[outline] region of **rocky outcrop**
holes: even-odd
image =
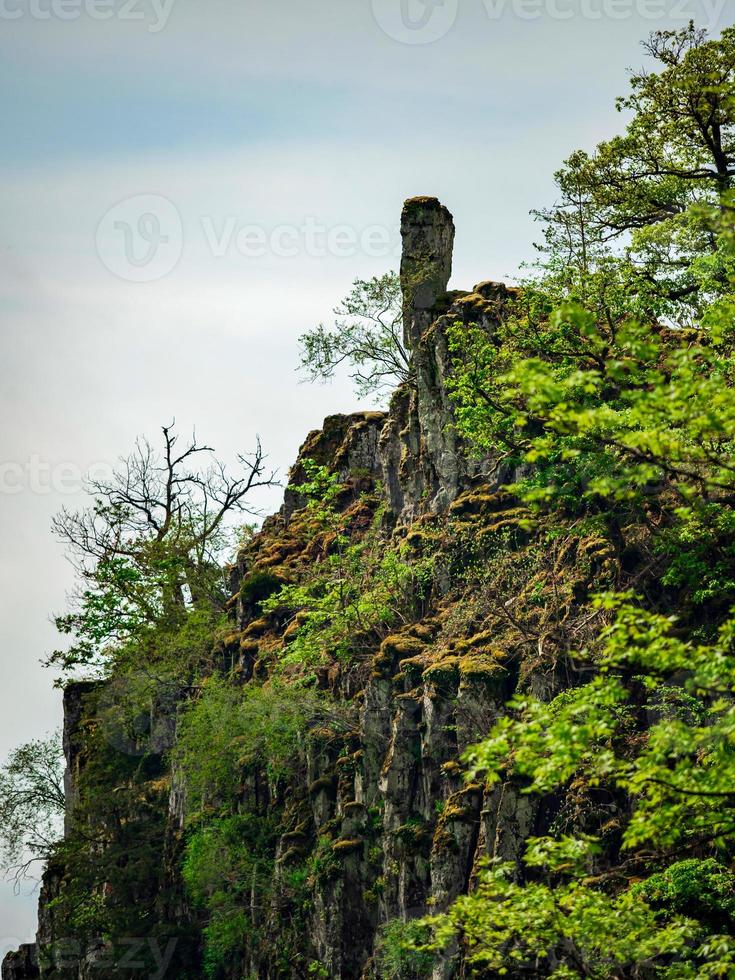
[[[2,980],[35,980],[40,976],[37,959],[37,948],[35,944],[23,944],[17,951],[8,953],[2,964]]]
[[[453,246],[455,229],[452,216],[446,207],[433,197],[416,197],[405,201],[401,218],[402,256],[400,270],[401,287],[404,299],[403,320],[405,344],[409,350],[415,351],[433,318],[432,314],[439,298],[445,294],[451,274]]]
[[[538,820],[529,802],[510,785],[487,791],[462,779],[458,757],[499,715],[512,687],[500,654],[487,654],[487,636],[468,636],[462,647],[435,643],[446,610],[436,607],[419,622],[384,638],[367,669],[350,674],[336,665],[317,674],[317,684],[357,704],[355,729],[309,744],[301,783],[284,788],[255,787],[267,808],[283,807],[285,824],[276,849],[274,877],[285,876],[293,863],[318,853],[302,946],[325,977],[348,980],[380,976],[374,957],[381,924],[442,909],[470,887],[479,861],[487,855],[514,859]],[[257,603],[285,578],[306,552],[299,516],[305,500],[297,487],[306,480],[305,460],[326,465],[348,485],[355,523],[372,519],[374,511],[361,514],[360,494],[382,495],[383,521],[408,547],[420,547],[434,520],[450,520],[481,506],[491,514],[507,505],[496,491],[506,476],[493,459],[473,459],[455,430],[449,391],[452,333],[472,324],[492,334],[513,294],[502,284],[483,282],[470,291],[448,293],[455,225],[450,214],[435,198],[406,201],[402,217],[405,340],[413,356],[411,380],[395,392],[389,411],[330,416],[302,445],[280,513],[268,519],[258,540],[241,554],[231,574],[233,634],[221,642],[222,666],[242,683],[264,676],[263,633],[275,627],[259,618]],[[135,771],[136,805],[154,806],[160,792],[162,833],[154,838],[159,851],[155,904],[144,888],[139,898],[159,919],[155,932],[180,942],[181,955],[166,962],[166,977],[200,977],[198,926],[192,923],[178,875],[186,788],[178,773],[167,771],[166,752],[175,738],[175,716],[184,691],[174,691],[152,712],[140,755],[151,759],[152,772]],[[55,918],[64,886],[65,867],[54,864],[48,868],[41,897],[39,931],[40,969],[36,947],[25,947],[5,960],[2,980],[24,980],[119,976],[121,972],[98,966],[103,949],[86,946],[63,967],[48,954],[65,929]],[[72,684],[65,693],[68,826],[87,749],[87,699],[96,687]],[[259,925],[271,938],[264,948],[248,950],[232,976],[279,980],[288,975],[274,964],[270,946],[280,943],[278,909],[257,911]],[[457,975],[451,950],[433,974],[437,980]],[[139,744],[112,744],[116,751],[135,755]],[[138,813],[132,809],[122,822],[134,824]]]

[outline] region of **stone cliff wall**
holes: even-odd
[[[329,851],[328,870],[315,877],[303,944],[326,977],[353,980],[381,975],[373,957],[381,924],[439,910],[469,888],[479,860],[486,855],[513,859],[540,817],[511,785],[490,790],[464,781],[458,760],[463,749],[485,733],[513,689],[517,676],[472,616],[454,628],[446,625],[462,611],[442,600],[440,589],[425,616],[385,637],[361,672],[352,675],[337,665],[323,674],[322,686],[357,703],[360,719],[352,732],[310,750],[300,782],[289,787],[285,798],[270,803],[283,808],[283,829],[276,860],[277,876],[294,858],[320,847]],[[446,381],[451,369],[446,331],[457,322],[478,324],[491,333],[512,294],[503,285],[484,282],[471,291],[448,293],[454,226],[450,213],[432,197],[407,201],[402,216],[405,339],[413,354],[413,379],[395,392],[388,411],[329,417],[303,444],[281,512],[267,521],[261,534],[243,553],[232,572],[234,636],[223,648],[223,666],[235,669],[243,682],[262,674],[261,646],[264,632],[281,628],[262,621],[240,589],[253,567],[282,569],[303,550],[290,531],[303,502],[297,490],[305,458],[324,463],[359,493],[380,488],[386,507],[385,522],[417,553],[445,527],[491,532],[500,525],[514,529],[518,514],[498,488],[507,477],[491,459],[472,459],[454,430]],[[156,907],[164,933],[185,938],[186,955],[167,966],[169,977],[197,976],[199,944],[176,872],[186,787],[168,773],[168,802]],[[25,947],[5,960],[2,980],[120,975],[120,971],[86,965],[83,955],[64,971],[45,958],[38,972],[36,949]],[[67,690],[64,741],[68,765],[67,793],[72,807],[85,730],[78,686]],[[54,921],[51,899],[58,891],[64,870],[51,867],[41,895],[39,947],[48,951],[69,926]],[[267,948],[247,951],[231,977],[284,978]],[[446,980],[458,974],[452,951],[434,969],[433,980]],[[266,919],[273,943],[278,944],[278,914]],[[167,731],[177,711],[175,702],[165,710]]]

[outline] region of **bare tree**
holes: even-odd
[[[181,444],[173,423],[162,428],[162,449],[157,452],[147,439],[137,439],[134,451],[122,460],[108,480],[91,480],[88,486],[93,505],[78,511],[63,509],[53,522],[53,531],[67,547],[68,555],[81,580],[72,612],[55,620],[60,632],[76,637],[71,650],[54,652],[49,661],[69,668],[94,662],[104,646],[123,643],[146,626],[158,624],[167,619],[173,622],[188,605],[206,602],[216,604],[223,600],[224,576],[221,565],[225,549],[229,545],[228,518],[238,513],[257,514],[248,497],[254,489],[275,485],[275,473],[267,468],[259,439],[252,454],[238,456],[239,471],[231,475],[209,445],[199,443],[195,435]]]

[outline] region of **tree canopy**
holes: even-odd
[[[572,155],[557,176],[562,199],[541,215],[547,230],[544,257],[508,320],[492,332],[459,324],[449,333],[455,372],[451,382],[458,427],[478,452],[499,458],[518,476],[507,489],[538,513],[552,514],[564,526],[594,529],[612,543],[621,564],[637,552],[636,580],[646,587],[600,594],[590,614],[600,625],[587,647],[560,631],[537,642],[556,643],[553,669],[562,667],[572,686],[541,698],[522,686],[488,736],[467,753],[468,779],[506,785],[551,807],[564,800],[547,835],[527,840],[521,864],[491,862],[481,871],[476,889],[424,924],[433,936],[406,940],[409,948],[438,951],[458,941],[471,974],[595,978],[653,976],[670,978],[731,976],[735,970],[733,902],[735,841],[734,703],[735,523],[735,271],[732,182],[735,171],[735,31],[710,40],[693,28],[654,34],[645,46],[660,70],[633,74],[630,93],[617,104],[628,120],[624,135]],[[652,544],[643,563],[641,528]]]
[[[402,341],[402,297],[399,277],[394,271],[368,280],[355,279],[351,291],[334,311],[336,319],[332,329],[322,325],[300,336],[301,352],[300,369],[309,381],[327,381],[332,379],[340,365],[348,365],[358,396],[379,396],[399,384],[410,381],[411,373],[409,353]]]
[[[733,262],[713,226],[713,218],[735,177],[735,30],[727,28],[717,40],[691,25],[686,30],[655,32],[644,46],[659,71],[640,71],[631,76],[630,92],[618,100],[617,108],[628,121],[624,133],[600,144],[593,152],[575,151],[556,175],[560,198],[554,206],[537,212],[545,227],[545,255],[557,300],[564,291],[608,314],[644,312],[649,315],[671,315],[679,322],[700,315],[713,292],[726,286]]]
[[[45,739],[37,739],[15,748],[0,770],[0,859],[4,867],[18,882],[29,873],[34,863],[47,860],[61,834],[65,804],[63,777],[64,766],[60,735],[56,734]]]
[[[212,447],[198,442],[196,436],[181,444],[173,425],[163,427],[160,453],[145,439],[138,440],[132,453],[122,461],[109,480],[93,480],[87,488],[93,504],[80,511],[63,510],[53,521],[53,530],[66,547],[81,584],[71,612],[55,618],[58,630],[73,639],[68,648],[53,653],[48,662],[66,671],[79,667],[100,667],[114,650],[120,650],[158,628],[176,632],[192,612],[222,612],[227,595],[222,559],[231,542],[227,520],[238,513],[253,514],[250,492],[274,483],[259,441],[251,454],[238,456],[240,471],[232,475],[214,455]]]

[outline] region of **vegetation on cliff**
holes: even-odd
[[[735,970],[732,910],[735,779],[733,744],[733,499],[735,460],[733,293],[735,262],[730,234],[735,152],[735,32],[711,42],[692,29],[653,36],[647,50],[664,66],[659,74],[635,76],[621,107],[634,111],[625,135],[600,146],[594,155],[574,154],[558,176],[562,204],[546,213],[548,258],[544,272],[495,334],[456,327],[449,336],[457,370],[451,380],[460,431],[481,451],[498,454],[520,474],[509,490],[529,507],[577,529],[593,530],[609,540],[620,568],[618,590],[599,594],[589,609],[599,627],[585,646],[564,623],[537,640],[550,670],[563,668],[573,685],[549,699],[521,689],[487,738],[465,754],[472,779],[517,780],[524,793],[563,801],[545,836],[528,838],[522,869],[500,862],[480,871],[477,888],[431,922],[438,947],[457,935],[475,968],[517,975],[727,977]]]
[[[81,601],[58,625],[74,642],[53,664],[99,668],[104,682],[83,691],[67,753],[73,783],[65,839],[50,852],[51,937],[74,935],[79,952],[115,948],[126,935],[187,937],[170,975],[222,978],[523,976],[564,978],[715,977],[735,975],[735,544],[735,235],[735,31],[709,41],[694,29],[655,34],[647,46],[659,71],[632,77],[625,133],[590,154],[575,152],[558,174],[560,203],[545,213],[544,261],[519,291],[482,283],[471,293],[435,296],[449,261],[422,244],[452,242],[451,216],[429,198],[407,208],[416,254],[408,263],[401,307],[395,276],[357,283],[333,333],[321,328],[304,339],[304,367],[322,379],[348,360],[362,393],[378,391],[388,378],[401,381],[388,412],[331,418],[303,446],[280,513],[244,536],[233,567],[222,569],[224,519],[266,475],[259,450],[238,479],[187,469],[196,444],[176,455],[168,429],[161,465],[145,446],[85,515],[63,515],[57,526],[83,560]],[[0,781],[0,806],[27,820],[8,794],[22,753]],[[430,299],[411,305],[425,259]],[[462,467],[441,441],[449,427],[463,449]]]

